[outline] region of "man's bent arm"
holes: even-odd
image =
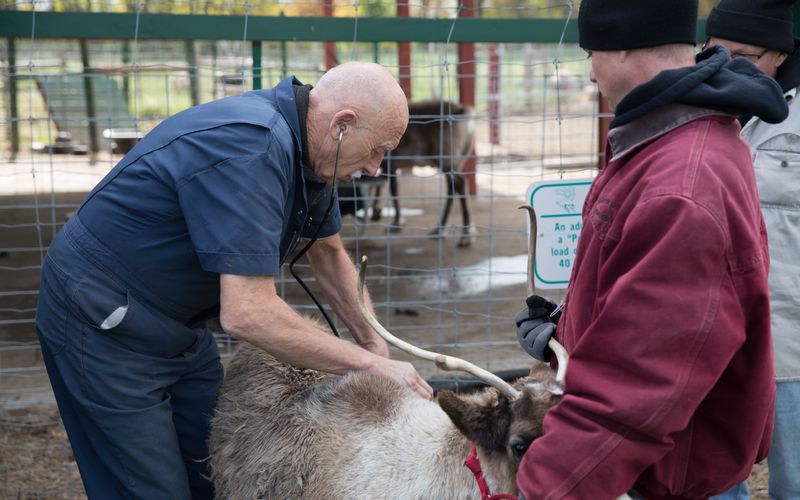
[[[272,276],[243,276],[222,274],[220,278],[221,294],[221,308],[220,321],[224,330],[235,338],[249,342],[263,349],[282,361],[297,367],[314,369],[336,374],[342,374],[355,370],[363,370],[392,378],[414,390],[426,398],[432,398],[432,390],[409,363],[386,359],[349,342],[335,337],[299,315],[277,295]]]
[[[370,327],[358,309],[356,299],[356,291],[358,276],[350,258],[341,241],[341,237],[337,234],[326,239],[318,241],[307,253],[313,271],[323,292],[339,318],[346,324],[355,340],[366,349],[385,357],[389,356],[388,348],[385,341]],[[364,294],[365,305],[372,311],[372,304],[368,293],[365,287]]]

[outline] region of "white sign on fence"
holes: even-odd
[[[537,216],[537,234],[534,267],[535,287],[543,289],[551,289],[566,288],[568,283],[577,250],[577,243],[582,221],[581,215],[584,201],[592,183],[591,179],[544,181],[531,184],[527,191],[526,200],[535,209]]]

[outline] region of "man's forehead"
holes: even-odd
[[[385,138],[385,140],[380,143],[385,148],[383,149],[388,149],[393,150],[398,146],[401,136],[396,134],[389,137]]]
[[[391,130],[386,131],[383,135],[383,140],[382,144],[389,149],[395,149],[399,143],[403,134],[404,128],[402,125],[398,124],[391,127]]]

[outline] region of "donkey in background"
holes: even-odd
[[[472,151],[474,143],[474,122],[471,108],[449,101],[422,101],[409,103],[409,124],[396,149],[385,158],[381,166],[382,175],[389,178],[389,191],[395,210],[391,231],[400,231],[400,213],[397,174],[400,169],[426,165],[439,167],[446,176],[447,197],[438,225],[431,234],[440,236],[447,222],[453,200],[457,196],[461,206],[463,223],[458,244],[459,248],[469,246],[471,242],[469,234],[470,220],[466,189],[466,181],[463,171],[464,166]],[[372,213],[372,220],[376,221],[380,219],[381,213],[379,201],[381,188],[380,183],[376,190]]]

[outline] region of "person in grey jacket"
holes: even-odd
[[[770,499],[800,499],[800,404],[800,265],[797,260],[797,250],[800,246],[800,101],[800,49],[800,40],[793,37],[792,7],[795,0],[750,1],[746,0],[722,0],[709,16],[706,27],[709,45],[722,45],[731,52],[731,56],[747,58],[766,74],[776,79],[783,89],[789,108],[788,119],[778,124],[767,123],[757,117],[741,116],[742,129],[741,136],[749,146],[752,154],[762,210],[767,228],[771,263],[769,281],[777,389],[775,425],[771,450],[768,458]],[[719,498],[748,498],[746,481]]]

